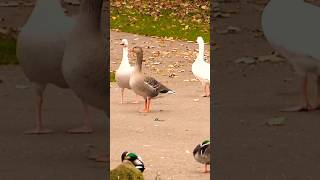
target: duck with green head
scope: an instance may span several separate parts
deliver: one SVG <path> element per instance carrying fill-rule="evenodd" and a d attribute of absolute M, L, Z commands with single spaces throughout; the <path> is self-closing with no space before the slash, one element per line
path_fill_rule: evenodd
<path fill-rule="evenodd" d="M 211 150 L 210 146 L 210 142 L 209 140 L 205 140 L 200 144 L 198 144 L 195 148 L 193 152 L 193 155 L 196 161 L 198 161 L 200 163 L 205 164 L 205 171 L 203 172 L 207 173 L 209 172 L 207 168 L 207 165 L 210 164 L 210 150 Z"/>

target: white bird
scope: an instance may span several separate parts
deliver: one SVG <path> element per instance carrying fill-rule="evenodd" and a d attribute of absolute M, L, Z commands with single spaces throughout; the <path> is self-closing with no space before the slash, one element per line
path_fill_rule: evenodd
<path fill-rule="evenodd" d="M 207 97 L 210 96 L 210 64 L 205 61 L 204 58 L 204 42 L 202 37 L 198 37 L 197 40 L 196 40 L 199 45 L 199 52 L 195 61 L 192 65 L 192 71 L 194 75 L 201 83 L 204 89 L 204 92 L 203 97 Z"/>
<path fill-rule="evenodd" d="M 51 133 L 51 130 L 44 128 L 42 116 L 43 92 L 48 84 L 53 84 L 61 88 L 68 88 L 68 85 L 65 80 L 62 73 L 61 66 L 63 56 L 65 47 L 65 43 L 67 36 L 74 24 L 74 20 L 66 16 L 58 0 L 37 0 L 35 7 L 27 22 L 22 28 L 17 40 L 17 56 L 21 64 L 23 70 L 28 79 L 34 84 L 34 88 L 37 96 L 36 109 L 37 116 L 36 123 L 36 128 L 33 130 L 25 132 L 31 134 L 36 134 Z M 86 112 L 86 106 L 84 102 L 83 104 Z"/>
<path fill-rule="evenodd" d="M 118 85 L 121 89 L 121 105 L 123 102 L 123 98 L 124 90 L 125 88 L 130 89 L 131 89 L 129 82 L 130 81 L 130 77 L 134 69 L 134 67 L 130 65 L 128 57 L 128 43 L 127 39 L 122 39 L 121 45 L 123 45 L 123 54 L 121 63 L 119 67 L 116 71 L 115 75 L 116 81 Z M 137 95 L 136 98 L 137 100 Z"/>
<path fill-rule="evenodd" d="M 273 48 L 284 57 L 288 59 L 302 79 L 302 84 L 301 88 L 302 94 L 302 105 L 286 109 L 283 111 L 301 111 L 318 109 L 320 104 L 320 29 L 320 23 L 318 22 L 320 18 L 320 8 L 311 4 L 307 3 L 302 0 L 270 0 L 263 12 L 262 17 L 262 26 L 265 36 Z M 313 74 L 317 76 L 318 92 L 317 104 L 315 107 L 311 107 L 308 98 L 307 88 L 308 80 L 308 74 Z"/>

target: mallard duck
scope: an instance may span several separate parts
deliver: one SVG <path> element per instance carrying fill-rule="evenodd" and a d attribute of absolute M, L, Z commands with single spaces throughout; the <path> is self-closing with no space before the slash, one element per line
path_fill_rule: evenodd
<path fill-rule="evenodd" d="M 301 105 L 294 107 L 285 109 L 282 111 L 308 111 L 320 108 L 320 33 L 319 35 L 320 27 L 318 22 L 320 18 L 320 8 L 302 0 L 270 0 L 266 7 L 264 8 L 261 21 L 262 21 L 262 27 L 265 37 L 273 48 L 281 55 L 288 59 L 288 60 L 293 66 L 295 70 L 302 79 L 301 88 L 302 101 Z M 313 108 L 311 105 L 308 98 L 308 74 L 313 74 L 317 76 L 318 92 L 317 104 Z"/>
<path fill-rule="evenodd" d="M 137 58 L 133 73 L 130 79 L 130 85 L 132 89 L 136 94 L 141 96 L 145 99 L 144 108 L 141 112 L 150 112 L 150 105 L 151 99 L 157 97 L 160 93 L 163 94 L 173 94 L 176 92 L 168 88 L 159 82 L 154 78 L 149 76 L 145 76 L 142 72 L 143 51 L 141 47 L 134 47 L 132 51 L 136 53 Z"/>
<path fill-rule="evenodd" d="M 130 80 L 131 75 L 134 69 L 134 67 L 130 65 L 128 57 L 128 43 L 127 39 L 122 39 L 121 45 L 123 45 L 123 54 L 121 63 L 119 67 L 116 71 L 115 75 L 116 81 L 118 85 L 121 89 L 121 104 L 123 103 L 123 99 L 124 89 L 131 89 L 129 82 Z M 137 100 L 137 95 L 136 98 Z"/>
<path fill-rule="evenodd" d="M 62 69 L 61 65 L 65 49 L 66 40 L 75 23 L 73 19 L 66 16 L 58 0 L 37 0 L 35 7 L 27 21 L 27 22 L 22 28 L 17 39 L 17 56 L 24 72 L 27 77 L 34 85 L 34 89 L 37 95 L 36 106 L 36 126 L 34 130 L 25 132 L 28 134 L 39 134 L 50 133 L 53 131 L 45 128 L 43 124 L 42 114 L 43 94 L 48 84 L 53 84 L 61 88 L 69 88 L 69 87 L 62 73 Z M 87 105 L 83 101 L 83 105 L 85 113 L 85 122 L 89 121 L 87 114 Z"/>
<path fill-rule="evenodd" d="M 207 165 L 210 164 L 210 141 L 208 140 L 206 140 L 199 144 L 195 147 L 193 151 L 193 155 L 196 161 L 200 163 L 205 164 L 205 171 L 203 172 L 207 173 L 208 172 Z"/>
<path fill-rule="evenodd" d="M 200 80 L 201 83 L 204 89 L 204 92 L 203 97 L 206 97 L 210 96 L 210 64 L 204 61 L 204 41 L 202 37 L 198 37 L 197 40 L 196 40 L 199 46 L 199 52 L 197 56 L 197 57 L 192 65 L 192 71 L 195 77 Z"/>
<path fill-rule="evenodd" d="M 145 169 L 144 164 L 141 157 L 134 153 L 130 153 L 126 151 L 122 153 L 121 157 L 121 161 L 127 160 L 131 162 L 137 169 L 143 173 Z"/>

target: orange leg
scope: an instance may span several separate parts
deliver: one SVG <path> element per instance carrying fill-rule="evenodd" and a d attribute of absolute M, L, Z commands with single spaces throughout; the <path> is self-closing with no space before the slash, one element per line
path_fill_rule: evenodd
<path fill-rule="evenodd" d="M 147 106 L 148 101 L 146 97 L 144 104 L 144 109 L 139 111 L 140 112 L 147 112 L 147 110 L 148 104 Z"/>
<path fill-rule="evenodd" d="M 205 164 L 205 169 L 204 173 L 208 173 L 209 172 L 207 166 L 207 164 Z"/>
<path fill-rule="evenodd" d="M 150 112 L 150 108 L 151 100 L 148 96 L 147 101 L 147 112 Z"/>

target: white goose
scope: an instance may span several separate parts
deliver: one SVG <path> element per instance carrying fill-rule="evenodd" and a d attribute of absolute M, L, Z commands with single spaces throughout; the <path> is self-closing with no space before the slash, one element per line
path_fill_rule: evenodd
<path fill-rule="evenodd" d="M 63 9 L 57 0 L 37 0 L 35 7 L 27 22 L 22 28 L 17 40 L 17 55 L 25 74 L 30 81 L 34 83 L 34 88 L 37 95 L 36 110 L 37 115 L 36 124 L 36 128 L 33 130 L 25 132 L 31 134 L 36 134 L 51 133 L 51 130 L 44 128 L 42 119 L 42 115 L 43 93 L 48 83 L 53 84 L 61 88 L 69 88 L 62 74 L 61 65 L 65 47 L 65 41 L 67 36 L 74 24 L 73 20 L 65 15 Z M 83 103 L 85 110 L 86 112 L 86 105 Z"/>
<path fill-rule="evenodd" d="M 128 43 L 127 39 L 123 39 L 121 45 L 123 45 L 123 54 L 121 63 L 119 67 L 116 72 L 115 77 L 118 85 L 121 89 L 121 105 L 123 102 L 123 98 L 124 90 L 125 88 L 130 89 L 131 89 L 130 84 L 129 86 L 130 77 L 133 71 L 134 67 L 130 65 L 128 57 Z M 137 100 L 137 95 L 136 98 Z"/>
<path fill-rule="evenodd" d="M 202 37 L 198 37 L 197 40 L 196 40 L 199 45 L 199 52 L 197 57 L 192 65 L 192 71 L 195 77 L 200 80 L 204 89 L 204 92 L 203 97 L 207 97 L 210 96 L 210 64 L 204 61 L 204 42 Z"/>
<path fill-rule="evenodd" d="M 302 0 L 270 0 L 263 12 L 262 19 L 262 26 L 265 36 L 274 49 L 289 60 L 302 79 L 302 84 L 301 88 L 302 94 L 302 105 L 286 109 L 283 111 L 301 111 L 317 109 L 320 107 L 320 29 L 320 25 L 318 22 L 320 18 L 320 8 L 305 2 Z M 318 79 L 318 94 L 317 105 L 312 108 L 309 102 L 307 90 L 308 78 L 307 79 L 308 74 L 315 74 Z"/>

